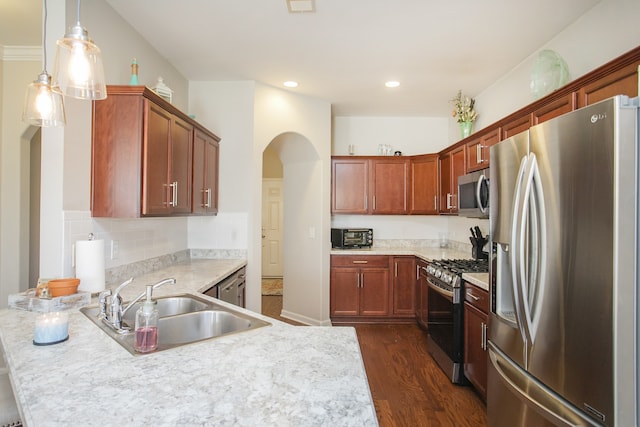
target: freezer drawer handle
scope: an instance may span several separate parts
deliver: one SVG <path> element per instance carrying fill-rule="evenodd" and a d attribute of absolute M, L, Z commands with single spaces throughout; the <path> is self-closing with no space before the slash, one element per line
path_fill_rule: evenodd
<path fill-rule="evenodd" d="M 504 383 L 514 394 L 519 399 L 527 405 L 558 426 L 597 426 L 598 424 L 581 414 L 567 403 L 561 400 L 554 394 L 535 379 L 529 376 L 517 366 L 512 366 L 495 346 L 492 342 L 489 342 L 489 356 L 491 363 Z M 515 383 L 517 379 L 520 379 L 519 384 Z"/>

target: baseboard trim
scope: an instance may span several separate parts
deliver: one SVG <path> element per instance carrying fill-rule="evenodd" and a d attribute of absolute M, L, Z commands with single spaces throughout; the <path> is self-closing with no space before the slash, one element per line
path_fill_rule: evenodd
<path fill-rule="evenodd" d="M 302 323 L 309 326 L 332 326 L 330 320 L 322 321 L 315 319 L 285 310 L 282 310 L 280 316 L 287 319 Z"/>

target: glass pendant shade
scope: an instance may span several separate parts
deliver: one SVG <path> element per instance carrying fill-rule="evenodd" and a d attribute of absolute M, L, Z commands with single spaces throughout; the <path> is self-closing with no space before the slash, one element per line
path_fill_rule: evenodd
<path fill-rule="evenodd" d="M 64 126 L 66 120 L 62 92 L 51 84 L 51 77 L 45 70 L 37 77 L 39 78 L 28 85 L 25 100 L 23 111 L 23 121 L 27 122 L 35 126 L 45 127 Z"/>
<path fill-rule="evenodd" d="M 88 32 L 78 22 L 63 38 L 57 41 L 56 58 L 53 79 L 55 85 L 59 86 L 64 95 L 80 99 L 96 100 L 105 99 L 107 94 L 102 61 L 101 52 L 97 45 L 88 37 Z"/>

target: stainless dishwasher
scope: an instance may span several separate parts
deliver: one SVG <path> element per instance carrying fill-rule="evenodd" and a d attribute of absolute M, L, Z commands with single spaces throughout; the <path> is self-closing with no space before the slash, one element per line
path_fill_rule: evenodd
<path fill-rule="evenodd" d="M 245 307 L 245 284 L 246 270 L 244 267 L 231 274 L 207 291 L 206 290 L 205 294 L 236 305 L 241 307 Z"/>

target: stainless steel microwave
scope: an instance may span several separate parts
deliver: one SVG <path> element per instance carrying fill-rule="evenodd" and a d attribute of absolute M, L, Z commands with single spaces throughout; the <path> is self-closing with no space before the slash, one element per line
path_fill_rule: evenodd
<path fill-rule="evenodd" d="M 373 240 L 373 230 L 369 228 L 331 228 L 331 239 L 332 247 L 341 249 L 354 248 L 371 247 Z"/>
<path fill-rule="evenodd" d="M 461 216 L 475 218 L 489 218 L 489 205 L 490 201 L 489 186 L 489 168 L 458 177 L 458 215 Z"/>

